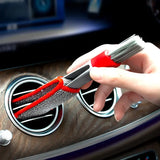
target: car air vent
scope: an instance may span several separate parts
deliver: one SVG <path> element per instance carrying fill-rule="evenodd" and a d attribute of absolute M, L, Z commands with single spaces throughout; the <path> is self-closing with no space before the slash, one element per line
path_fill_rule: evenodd
<path fill-rule="evenodd" d="M 114 113 L 114 108 L 115 104 L 121 95 L 121 90 L 119 88 L 115 88 L 107 98 L 106 97 L 105 105 L 102 111 L 98 112 L 96 112 L 93 110 L 94 96 L 95 93 L 99 85 L 98 83 L 94 82 L 93 83 L 88 89 L 84 90 L 80 90 L 79 94 L 77 96 L 79 100 L 86 110 L 90 112 L 90 113 L 99 117 L 105 118 L 108 117 L 112 116 Z"/>
<path fill-rule="evenodd" d="M 47 113 L 43 115 L 32 118 L 31 118 L 24 120 L 19 120 L 15 118 L 14 113 L 26 106 L 27 104 L 26 104 L 22 106 L 17 106 L 12 104 L 12 99 L 16 98 L 17 97 L 33 91 L 34 90 L 47 82 L 48 81 L 43 78 L 37 76 L 27 75 L 26 76 L 22 76 L 17 78 L 9 84 L 9 85 L 6 91 L 5 98 L 5 105 L 7 113 L 9 117 L 15 126 L 19 128 L 22 131 L 30 135 L 37 136 L 44 136 L 54 132 L 59 126 L 61 124 L 63 117 L 64 112 L 64 108 L 63 104 L 59 106 Z"/>

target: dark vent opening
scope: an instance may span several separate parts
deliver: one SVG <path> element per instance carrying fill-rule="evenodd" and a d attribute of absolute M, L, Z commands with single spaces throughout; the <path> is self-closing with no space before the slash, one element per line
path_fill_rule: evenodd
<path fill-rule="evenodd" d="M 85 100 L 88 105 L 92 105 L 93 103 L 93 99 L 90 97 L 94 97 L 94 93 L 93 92 L 89 94 L 83 96 Z"/>
<path fill-rule="evenodd" d="M 24 95 L 33 91 L 41 86 L 42 85 L 36 82 L 24 82 L 24 83 L 18 86 L 17 87 L 13 93 L 12 96 L 12 100 L 16 98 Z M 12 106 L 13 113 L 15 113 L 22 108 L 18 108 L 20 107 L 18 106 L 13 103 L 11 104 Z"/>
<path fill-rule="evenodd" d="M 91 86 L 89 88 L 85 90 L 81 90 L 79 94 L 78 93 L 78 98 L 80 102 L 81 102 L 85 109 L 86 109 L 91 113 L 97 116 L 102 117 L 109 117 L 113 115 L 114 113 L 114 106 L 116 102 L 119 98 L 119 94 L 120 95 L 117 90 L 119 89 L 115 88 L 106 99 L 105 105 L 102 111 L 98 112 L 96 112 L 93 110 L 94 98 L 95 93 L 100 84 L 95 82 L 93 82 Z"/>
<path fill-rule="evenodd" d="M 49 115 L 44 118 L 41 118 L 33 121 L 31 122 L 25 122 L 23 125 L 29 128 L 34 129 L 40 129 L 44 128 L 52 123 L 53 119 L 54 116 L 55 118 L 56 114 L 56 110 L 53 110 L 49 113 L 46 114 Z"/>
<path fill-rule="evenodd" d="M 24 126 L 31 129 L 38 130 L 46 127 L 47 126 L 48 126 L 52 123 L 53 119 L 56 115 L 56 111 L 55 109 L 42 116 L 37 118 L 38 117 L 34 117 L 35 119 L 31 121 L 26 121 L 28 120 L 24 121 L 20 121 Z"/>
<path fill-rule="evenodd" d="M 26 82 L 28 83 L 23 83 L 23 85 L 18 86 L 14 92 L 14 94 L 19 93 L 23 93 L 21 95 L 26 94 L 21 92 L 24 92 L 34 90 L 41 86 L 39 83 L 31 82 Z M 20 95 L 14 97 L 15 98 L 19 96 Z"/>

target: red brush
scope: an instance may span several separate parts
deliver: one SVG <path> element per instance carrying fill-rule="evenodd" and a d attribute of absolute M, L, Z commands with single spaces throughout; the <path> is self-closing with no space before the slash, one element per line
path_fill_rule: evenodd
<path fill-rule="evenodd" d="M 26 106 L 14 114 L 16 118 L 21 119 L 26 119 L 45 114 L 46 113 L 58 106 L 72 97 L 77 94 L 82 86 L 91 80 L 89 73 L 91 67 L 118 67 L 121 63 L 122 62 L 140 51 L 144 48 L 144 41 L 138 36 L 133 36 L 119 44 L 115 50 L 110 53 L 107 52 L 109 51 L 105 51 L 101 53 L 95 57 L 88 63 L 84 65 L 75 71 L 63 77 L 58 77 L 48 83 L 44 85 L 32 92 L 24 95 L 15 99 L 13 99 L 12 103 L 19 105 L 30 103 L 30 104 Z"/>

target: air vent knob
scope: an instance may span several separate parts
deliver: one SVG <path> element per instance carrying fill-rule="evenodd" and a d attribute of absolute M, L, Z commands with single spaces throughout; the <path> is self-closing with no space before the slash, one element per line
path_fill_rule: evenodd
<path fill-rule="evenodd" d="M 12 133 L 8 130 L 0 130 L 0 145 L 3 146 L 7 146 L 10 142 L 12 138 Z"/>

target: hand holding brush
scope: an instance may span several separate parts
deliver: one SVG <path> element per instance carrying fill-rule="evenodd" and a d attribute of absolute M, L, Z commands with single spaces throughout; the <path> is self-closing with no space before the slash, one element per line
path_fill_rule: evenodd
<path fill-rule="evenodd" d="M 65 76 L 56 78 L 43 86 L 28 94 L 22 96 L 15 99 L 13 99 L 12 103 L 15 103 L 19 105 L 22 105 L 30 103 L 30 104 L 26 106 L 17 112 L 15 113 L 15 117 L 19 119 L 25 119 L 33 117 L 44 114 L 66 101 L 78 93 L 80 88 L 92 80 L 96 80 L 101 83 L 103 83 L 102 76 L 103 78 L 102 74 L 99 79 L 100 80 L 96 79 L 96 74 L 94 75 L 96 69 L 100 69 L 104 70 L 111 67 L 117 67 L 122 63 L 123 63 L 129 59 L 134 55 L 144 49 L 145 45 L 145 42 L 138 36 L 133 36 L 131 37 L 112 48 L 112 50 L 107 50 L 107 48 L 95 56 L 85 61 L 81 67 L 81 65 L 77 65 L 78 67 L 73 71 Z M 115 82 L 111 84 L 112 88 L 113 87 Z M 100 98 L 103 100 L 104 95 Z M 99 88 L 97 92 L 101 91 L 100 90 Z M 109 78 L 112 75 L 108 75 Z"/>
<path fill-rule="evenodd" d="M 154 45 L 150 43 L 144 43 L 144 49 L 130 58 L 123 61 L 121 64 L 128 65 L 130 69 L 126 70 L 118 68 L 108 67 L 92 67 L 90 71 L 90 75 L 91 79 L 101 84 L 95 94 L 94 106 L 94 110 L 98 112 L 102 110 L 105 102 L 106 97 L 108 96 L 114 87 L 118 87 L 123 88 L 129 91 L 124 93 L 116 104 L 114 108 L 115 112 L 115 117 L 117 121 L 121 120 L 127 111 L 131 106 L 136 106 L 144 100 L 146 100 L 156 105 L 160 106 L 160 49 Z M 106 49 L 110 52 L 115 49 L 118 45 L 111 45 L 105 44 L 107 45 L 103 45 L 80 57 L 69 67 L 67 71 L 68 73 L 72 72 L 91 59 L 100 52 Z M 84 89 L 88 88 L 91 84 L 91 81 L 90 83 L 84 85 L 83 88 Z"/>

